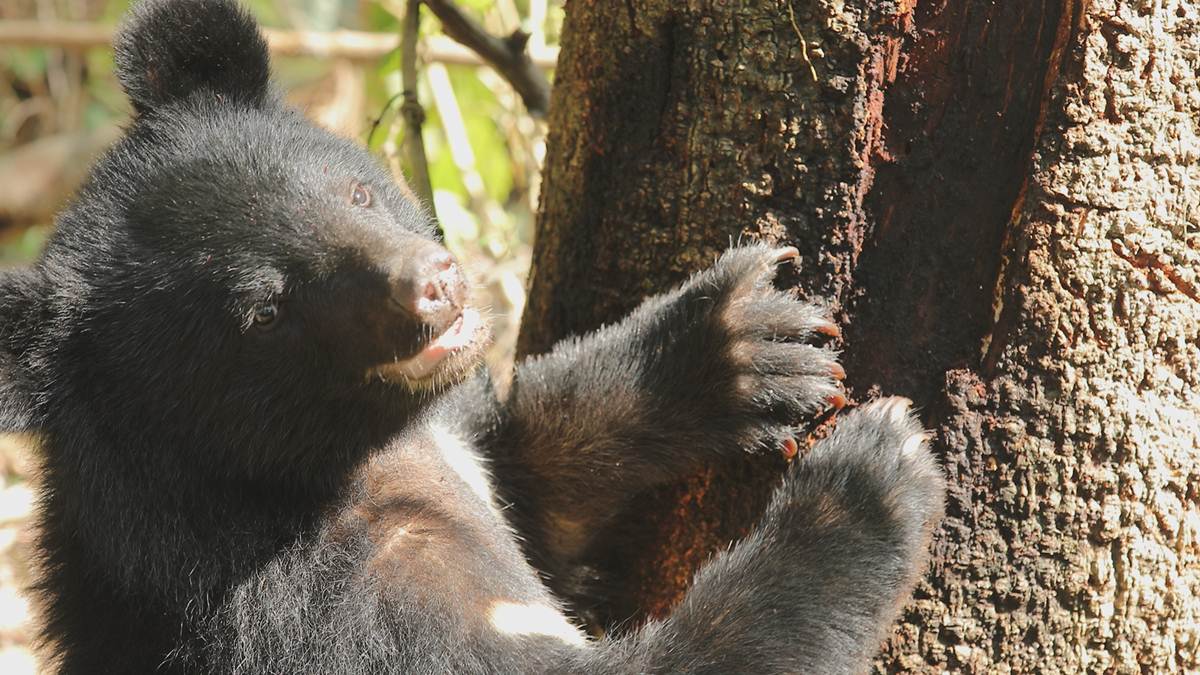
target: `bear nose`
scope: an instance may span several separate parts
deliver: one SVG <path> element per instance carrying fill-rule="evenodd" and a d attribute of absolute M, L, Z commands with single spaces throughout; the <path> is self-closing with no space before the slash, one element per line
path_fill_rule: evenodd
<path fill-rule="evenodd" d="M 462 313 L 467 293 L 466 280 L 453 256 L 440 246 L 431 243 L 397 256 L 389 267 L 390 302 L 393 307 L 409 314 L 431 327 L 436 335 L 448 328 Z"/>

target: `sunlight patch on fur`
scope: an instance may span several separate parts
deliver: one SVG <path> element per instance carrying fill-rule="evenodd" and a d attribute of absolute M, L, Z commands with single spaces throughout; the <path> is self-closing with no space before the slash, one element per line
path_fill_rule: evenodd
<path fill-rule="evenodd" d="M 549 605 L 538 603 L 527 604 L 504 601 L 495 602 L 489 611 L 489 620 L 499 633 L 512 636 L 539 635 L 556 638 L 570 645 L 583 647 L 587 641 L 585 635 L 560 612 Z"/>
<path fill-rule="evenodd" d="M 436 445 L 446 463 L 480 499 L 494 509 L 491 477 L 484 465 L 483 459 L 458 435 L 441 425 L 434 423 L 429 425 Z"/>

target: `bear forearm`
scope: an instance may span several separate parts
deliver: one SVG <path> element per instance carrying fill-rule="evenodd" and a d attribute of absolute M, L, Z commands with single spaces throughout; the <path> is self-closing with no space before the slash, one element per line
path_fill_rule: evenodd
<path fill-rule="evenodd" d="M 758 527 L 748 537 L 701 568 L 681 604 L 666 618 L 617 643 L 602 645 L 593 672 L 803 673 L 813 675 L 863 672 L 926 563 L 928 539 L 942 512 L 943 478 L 926 445 L 923 432 L 904 399 L 884 399 L 845 416 L 833 434 L 790 468 Z"/>
<path fill-rule="evenodd" d="M 600 510 L 652 485 L 684 476 L 698 462 L 752 450 L 777 448 L 805 416 L 818 411 L 838 395 L 840 370 L 829 351 L 810 344 L 817 336 L 837 331 L 818 306 L 803 303 L 770 287 L 777 263 L 789 260 L 793 250 L 748 246 L 725 253 L 713 268 L 696 274 L 679 289 L 648 299 L 626 319 L 587 335 L 562 341 L 549 352 L 517 366 L 509 395 L 489 421 L 496 429 L 484 450 L 522 470 L 572 503 L 583 489 L 594 495 L 587 508 Z"/>

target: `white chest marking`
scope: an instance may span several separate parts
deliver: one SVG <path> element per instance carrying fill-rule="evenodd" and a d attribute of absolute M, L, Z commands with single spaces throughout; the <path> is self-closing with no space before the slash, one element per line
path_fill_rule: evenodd
<path fill-rule="evenodd" d="M 562 613 L 547 604 L 526 604 L 504 601 L 498 601 L 491 606 L 488 619 L 498 632 L 507 635 L 519 636 L 526 635 L 540 635 L 556 638 L 567 644 L 575 646 L 584 646 L 587 640 L 582 631 L 568 621 Z"/>
<path fill-rule="evenodd" d="M 483 459 L 458 435 L 437 423 L 429 425 L 437 447 L 446 463 L 483 502 L 494 509 L 491 478 L 485 467 Z"/>

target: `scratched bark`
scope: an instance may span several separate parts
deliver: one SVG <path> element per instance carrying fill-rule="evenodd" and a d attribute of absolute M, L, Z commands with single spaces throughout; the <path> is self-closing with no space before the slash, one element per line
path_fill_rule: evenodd
<path fill-rule="evenodd" d="M 560 337 L 594 328 L 704 264 L 732 238 L 748 235 L 799 245 L 805 266 L 785 282 L 830 299 L 846 334 L 843 357 L 855 399 L 880 391 L 908 395 L 924 408 L 952 485 L 947 521 L 934 542 L 935 561 L 875 665 L 882 672 L 943 668 L 965 672 L 1179 672 L 1200 669 L 1200 225 L 1200 7 L 1185 0 L 1031 0 L 1014 4 L 971 1 L 798 0 L 756 3 L 634 0 L 615 4 L 571 0 L 552 100 L 551 131 L 530 298 L 520 340 L 521 353 L 537 353 Z M 647 497 L 628 526 L 609 532 L 593 563 L 628 583 L 610 589 L 591 617 L 603 622 L 663 612 L 686 584 L 692 568 L 750 524 L 779 467 L 767 458 L 746 458 Z"/>

